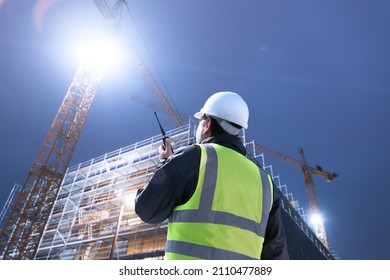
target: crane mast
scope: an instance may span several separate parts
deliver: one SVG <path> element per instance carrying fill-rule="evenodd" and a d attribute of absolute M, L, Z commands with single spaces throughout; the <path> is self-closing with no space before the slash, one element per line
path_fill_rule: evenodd
<path fill-rule="evenodd" d="M 317 195 L 315 189 L 315 185 L 313 180 L 312 175 L 313 174 L 319 175 L 325 178 L 328 183 L 332 181 L 339 175 L 323 170 L 321 166 L 312 167 L 308 165 L 303 149 L 301 147 L 299 150 L 302 160 L 300 161 L 285 155 L 279 152 L 264 146 L 255 143 L 255 149 L 261 151 L 265 152 L 288 163 L 292 164 L 301 168 L 303 175 L 307 195 L 309 204 L 309 211 L 312 217 L 316 217 L 314 216 L 320 217 L 320 209 Z M 312 223 L 314 232 L 326 248 L 330 249 L 329 248 L 326 235 L 325 229 L 322 220 L 314 220 Z"/>
<path fill-rule="evenodd" d="M 301 168 L 303 173 L 305 185 L 309 203 L 309 210 L 310 214 L 320 220 L 321 214 L 317 194 L 316 194 L 314 182 L 302 148 L 300 147 L 299 152 L 302 158 L 302 164 Z M 312 221 L 313 229 L 316 235 L 321 241 L 326 248 L 329 249 L 329 247 L 323 222 L 315 219 Z"/>
<path fill-rule="evenodd" d="M 34 259 L 36 253 L 47 222 L 59 190 L 60 186 L 69 164 L 74 150 L 86 120 L 91 105 L 101 79 L 102 69 L 86 61 L 79 66 L 79 67 L 47 134 L 17 198 L 8 215 L 0 232 L 0 259 Z"/>

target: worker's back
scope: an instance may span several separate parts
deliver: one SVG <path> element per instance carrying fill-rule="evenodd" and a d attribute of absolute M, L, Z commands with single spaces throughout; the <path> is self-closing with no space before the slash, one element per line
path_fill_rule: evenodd
<path fill-rule="evenodd" d="M 261 254 L 269 212 L 271 207 L 273 190 L 268 176 L 243 155 L 231 149 L 215 144 L 201 145 L 201 159 L 198 182 L 195 192 L 188 202 L 175 208 L 173 213 L 169 219 L 166 253 L 166 259 L 259 259 Z"/>

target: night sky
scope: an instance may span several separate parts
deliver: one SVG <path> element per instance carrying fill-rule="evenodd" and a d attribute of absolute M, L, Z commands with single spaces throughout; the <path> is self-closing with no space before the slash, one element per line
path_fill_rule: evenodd
<path fill-rule="evenodd" d="M 81 136 L 73 155 L 71 165 L 79 163 L 153 136 L 160 133 L 151 107 L 131 99 L 132 95 L 141 96 L 144 100 L 157 101 L 151 93 L 151 85 L 137 66 L 137 60 L 141 59 L 150 70 L 164 92 L 178 111 L 187 114 L 196 113 L 211 93 L 223 90 L 237 91 L 248 102 L 250 110 L 249 128 L 245 132 L 247 140 L 252 140 L 296 159 L 301 159 L 297 149 L 303 148 L 310 166 L 320 165 L 326 170 L 340 174 L 332 183 L 326 183 L 323 177 L 313 175 L 329 245 L 339 259 L 390 259 L 390 228 L 388 203 L 390 191 L 389 162 L 390 78 L 390 2 L 385 0 L 366 1 L 360 0 L 297 1 L 277 0 L 202 0 L 132 1 L 122 11 L 121 33 L 124 52 L 120 65 L 106 73 L 100 85 Z M 92 0 L 54 0 L 28 1 L 0 0 L 0 129 L 1 133 L 0 206 L 2 208 L 14 184 L 23 183 L 80 63 L 74 51 L 79 44 L 106 28 L 103 18 Z M 300 168 L 266 155 L 266 161 L 272 164 L 274 172 L 307 212 L 308 202 Z M 175 127 L 164 112 L 158 113 L 166 131 Z"/>

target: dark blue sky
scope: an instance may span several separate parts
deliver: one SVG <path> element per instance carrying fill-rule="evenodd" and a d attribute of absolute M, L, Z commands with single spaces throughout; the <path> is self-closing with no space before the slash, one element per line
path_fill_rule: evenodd
<path fill-rule="evenodd" d="M 199 109 L 210 94 L 224 89 L 239 92 L 250 105 L 250 119 L 246 137 L 299 160 L 298 147 L 304 148 L 310 165 L 319 164 L 327 170 L 338 173 L 340 177 L 328 185 L 321 177 L 314 176 L 320 206 L 324 217 L 328 242 L 341 259 L 390 259 L 390 227 L 388 206 L 390 180 L 387 175 L 389 170 L 390 142 L 389 122 L 390 118 L 390 55 L 390 2 L 384 0 L 366 1 L 358 0 L 302 1 L 215 0 L 163 1 L 152 0 L 148 1 L 127 1 L 136 25 L 127 10 L 123 10 L 123 29 L 128 42 L 128 54 L 119 68 L 105 76 L 98 91 L 72 160 L 75 164 L 158 134 L 152 109 L 130 100 L 132 93 L 153 100 L 149 85 L 134 64 L 139 56 L 151 70 L 163 89 L 173 100 L 180 112 L 191 114 Z M 1 136 L 0 203 L 2 207 L 14 183 L 23 183 L 44 138 L 79 65 L 72 51 L 79 43 L 101 29 L 103 20 L 93 2 L 72 0 L 28 1 L 0 0 L 0 126 Z M 302 207 L 307 208 L 307 200 L 300 169 L 267 155 L 267 160 Z M 174 126 L 161 111 L 160 117 L 167 131 Z"/>

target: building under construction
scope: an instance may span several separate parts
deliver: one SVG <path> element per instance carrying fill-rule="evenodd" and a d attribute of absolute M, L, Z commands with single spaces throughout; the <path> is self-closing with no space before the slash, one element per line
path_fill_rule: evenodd
<path fill-rule="evenodd" d="M 136 192 L 148 182 L 155 170 L 158 159 L 157 147 L 161 144 L 162 136 L 156 136 L 68 168 L 59 191 L 39 244 L 35 259 L 67 259 L 87 260 L 98 259 L 163 259 L 167 228 L 167 222 L 157 225 L 144 224 L 134 212 L 134 199 Z M 289 196 L 286 186 L 281 184 L 279 176 L 274 175 L 271 166 L 266 165 L 263 154 L 256 154 L 255 143 L 246 140 L 244 135 L 242 138 L 248 150 L 248 154 L 273 177 L 281 197 L 283 206 L 282 217 L 286 230 L 290 259 L 330 259 L 334 258 L 327 248 L 321 242 L 304 220 L 304 216 L 299 210 L 296 202 Z M 177 147 L 194 143 L 195 126 L 191 121 L 186 125 L 167 132 Z M 7 215 L 7 211 L 18 192 L 18 187 L 16 184 L 2 212 L 2 220 Z"/>

